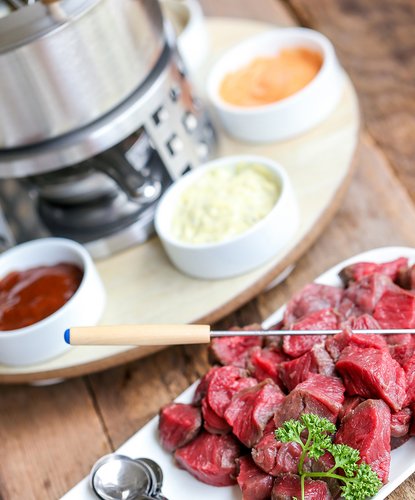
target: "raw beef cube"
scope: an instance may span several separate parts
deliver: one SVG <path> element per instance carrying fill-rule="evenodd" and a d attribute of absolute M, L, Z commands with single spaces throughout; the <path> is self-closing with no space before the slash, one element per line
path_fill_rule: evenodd
<path fill-rule="evenodd" d="M 310 314 L 290 327 L 294 330 L 328 330 L 337 329 L 338 325 L 338 315 L 331 309 L 325 309 Z M 321 335 L 286 335 L 283 340 L 283 349 L 285 353 L 292 357 L 299 357 L 312 348 L 315 344 L 324 342 L 326 337 Z"/>
<path fill-rule="evenodd" d="M 408 263 L 408 258 L 401 257 L 393 261 L 379 264 L 368 262 L 359 262 L 346 267 L 338 274 L 346 286 L 352 281 L 360 281 L 363 277 L 377 273 L 385 275 L 389 277 L 393 282 L 397 279 L 402 269 L 407 269 Z"/>
<path fill-rule="evenodd" d="M 410 407 L 412 412 L 413 417 L 411 425 L 409 431 L 409 435 L 411 436 L 415 436 L 415 403 L 411 403 Z"/>
<path fill-rule="evenodd" d="M 278 451 L 282 444 L 281 442 L 276 440 L 274 432 L 267 432 L 269 433 L 264 433 L 264 435 L 252 449 L 252 457 L 257 466 L 267 473 L 275 476 L 280 472 L 276 470 L 276 464 Z"/>
<path fill-rule="evenodd" d="M 337 362 L 343 350 L 349 346 L 354 346 L 364 348 L 387 349 L 387 343 L 382 335 L 372 334 L 355 334 L 350 331 L 350 329 L 346 329 L 340 333 L 328 338 L 325 345 L 326 348 L 335 362 Z"/>
<path fill-rule="evenodd" d="M 252 457 L 255 463 L 264 471 L 273 476 L 276 476 L 283 473 L 297 473 L 299 460 L 302 451 L 301 446 L 297 443 L 283 443 L 276 440 L 274 431 L 270 432 L 267 432 L 251 450 Z M 306 464 L 309 462 L 308 458 Z"/>
<path fill-rule="evenodd" d="M 374 274 L 362 278 L 360 281 L 351 283 L 349 287 L 345 290 L 343 298 L 339 308 L 340 315 L 345 319 L 347 319 L 352 316 L 359 316 L 366 313 L 368 314 L 372 314 L 378 302 L 387 290 L 394 289 L 401 290 L 387 276 L 380 274 Z"/>
<path fill-rule="evenodd" d="M 402 437 L 398 438 L 391 437 L 391 450 L 397 449 L 398 448 L 404 444 L 410 439 L 410 435 L 408 434 Z"/>
<path fill-rule="evenodd" d="M 393 359 L 395 359 L 402 367 L 406 364 L 415 353 L 415 344 L 414 339 L 412 335 L 410 335 L 411 339 L 407 344 L 400 344 L 388 345 L 389 351 Z M 401 335 L 402 337 L 406 337 L 406 335 Z"/>
<path fill-rule="evenodd" d="M 357 317 L 351 317 L 342 323 L 341 327 L 345 329 L 349 328 L 352 330 L 373 330 L 380 329 L 380 325 L 371 315 L 367 314 L 362 315 Z"/>
<path fill-rule="evenodd" d="M 240 447 L 236 440 L 230 435 L 213 435 L 204 431 L 191 442 L 177 450 L 174 455 L 178 465 L 182 468 L 186 470 L 197 479 L 207 484 L 214 486 L 227 486 L 235 484 L 236 470 L 236 460 L 240 454 Z"/>
<path fill-rule="evenodd" d="M 247 447 L 252 447 L 262 436 L 265 427 L 268 422 L 273 416 L 275 412 L 285 397 L 280 388 L 269 379 L 255 386 L 239 392 L 233 398 L 225 413 L 225 418 L 229 425 L 231 425 L 233 434 Z"/>
<path fill-rule="evenodd" d="M 242 500 L 267 500 L 270 498 L 274 480 L 273 477 L 265 473 L 257 467 L 249 455 L 238 459 L 239 473 L 237 477 L 237 481 L 242 493 Z"/>
<path fill-rule="evenodd" d="M 400 438 L 408 434 L 412 415 L 411 409 L 407 407 L 397 412 L 391 413 L 391 436 L 394 438 Z"/>
<path fill-rule="evenodd" d="M 300 319 L 316 311 L 329 308 L 336 309 L 338 306 L 343 295 L 343 290 L 340 288 L 314 283 L 312 283 L 305 286 L 301 291 L 294 295 L 292 299 L 288 303 L 284 315 L 284 325 L 287 326 L 291 325 Z"/>
<path fill-rule="evenodd" d="M 381 328 L 388 329 L 411 328 L 415 328 L 415 296 L 412 294 L 400 288 L 395 286 L 393 290 L 386 291 L 378 302 L 374 311 L 373 316 L 378 322 Z"/>
<path fill-rule="evenodd" d="M 362 403 L 342 420 L 340 427 L 335 437 L 335 442 L 339 444 L 345 444 L 357 449 L 360 451 L 361 460 L 367 463 L 376 472 L 383 483 L 387 482 L 389 474 L 390 462 L 391 418 L 390 408 L 381 400 L 373 400 L 369 399 Z"/>
<path fill-rule="evenodd" d="M 207 402 L 212 410 L 220 417 L 223 418 L 226 410 L 230 403 L 234 394 L 246 388 L 257 385 L 257 381 L 253 378 L 247 376 L 247 372 L 240 368 L 233 366 L 226 366 L 217 368 L 210 379 L 207 390 L 206 397 Z"/>
<path fill-rule="evenodd" d="M 346 396 L 343 406 L 339 413 L 339 414 L 338 418 L 340 422 L 345 416 L 356 408 L 360 403 L 364 401 L 364 399 L 359 396 Z"/>
<path fill-rule="evenodd" d="M 274 500 L 291 500 L 294 498 L 301 499 L 301 488 L 300 477 L 296 475 L 288 474 L 276 478 L 272 492 L 271 499 Z M 304 484 L 305 488 L 304 500 L 330 500 L 333 498 L 326 483 L 320 480 L 314 480 L 307 478 L 306 479 Z"/>
<path fill-rule="evenodd" d="M 344 393 L 345 389 L 340 379 L 318 374 L 310 374 L 308 378 L 303 382 L 297 385 L 295 389 L 285 398 L 275 415 L 274 420 L 277 428 L 281 426 L 285 421 L 292 419 L 298 419 L 299 416 L 305 413 L 313 413 L 321 417 L 325 417 L 332 422 L 335 423 L 344 401 Z"/>
<path fill-rule="evenodd" d="M 410 343 L 411 341 L 412 335 L 410 334 L 385 334 L 383 336 L 386 341 L 387 345 L 406 345 Z"/>
<path fill-rule="evenodd" d="M 299 462 L 302 451 L 300 444 L 291 442 L 289 443 L 282 443 L 278 450 L 275 465 L 273 471 L 273 475 L 278 475 L 284 473 L 297 473 L 298 467 Z M 307 459 L 307 463 L 309 462 Z"/>
<path fill-rule="evenodd" d="M 407 404 L 411 403 L 415 403 L 415 354 L 403 366 L 405 373 L 407 385 L 407 395 L 406 402 Z"/>
<path fill-rule="evenodd" d="M 325 375 L 333 375 L 334 371 L 334 364 L 330 356 L 322 344 L 317 344 L 309 351 L 302 356 L 293 360 L 284 362 L 279 365 L 279 370 L 281 379 L 287 389 L 290 391 L 294 389 L 296 385 L 304 381 L 308 377 L 309 373 L 319 373 Z"/>
<path fill-rule="evenodd" d="M 249 355 L 249 349 L 255 346 L 261 347 L 263 342 L 262 337 L 254 337 L 235 336 L 233 337 L 226 337 L 212 338 L 209 350 L 209 357 L 212 364 L 217 363 L 224 365 L 232 365 L 245 368 L 247 359 Z M 261 326 L 257 324 L 253 324 L 240 329 L 240 328 L 233 328 L 231 329 L 237 331 L 244 330 L 248 331 L 261 330 Z"/>
<path fill-rule="evenodd" d="M 209 383 L 214 373 L 220 367 L 213 367 L 203 376 L 198 385 L 195 391 L 193 398 L 192 404 L 195 405 L 200 406 L 202 402 L 202 399 L 205 398 Z"/>
<path fill-rule="evenodd" d="M 282 386 L 282 383 L 279 374 L 278 367 L 280 363 L 287 360 L 288 358 L 282 351 L 271 348 L 263 348 L 255 347 L 250 351 L 250 355 L 247 363 L 247 367 L 251 375 L 259 381 L 269 378 L 273 380 L 277 385 Z"/>
<path fill-rule="evenodd" d="M 401 366 L 393 359 L 388 351 L 371 348 L 361 348 L 354 346 L 349 346 L 342 351 L 339 360 L 336 364 L 336 369 L 341 375 L 347 391 L 348 395 L 359 395 L 366 398 L 378 398 L 382 399 L 395 411 L 399 411 L 403 406 L 406 396 L 406 386 L 405 373 Z"/>
<path fill-rule="evenodd" d="M 200 409 L 196 407 L 186 404 L 172 403 L 163 407 L 160 412 L 159 425 L 159 436 L 161 444 L 167 451 L 171 452 L 189 442 L 197 435 L 201 428 L 202 422 Z"/>
<path fill-rule="evenodd" d="M 398 285 L 405 289 L 411 290 L 415 289 L 415 265 L 410 266 L 412 267 L 405 268 L 401 268 L 399 272 L 398 277 L 396 281 Z"/>
<path fill-rule="evenodd" d="M 213 411 L 208 402 L 206 398 L 202 400 L 202 405 L 203 425 L 205 429 L 209 432 L 213 434 L 226 434 L 230 432 L 231 428 L 224 418 L 219 416 Z"/>

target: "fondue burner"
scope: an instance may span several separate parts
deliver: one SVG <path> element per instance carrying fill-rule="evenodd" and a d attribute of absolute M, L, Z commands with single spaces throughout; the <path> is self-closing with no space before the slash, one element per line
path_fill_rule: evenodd
<path fill-rule="evenodd" d="M 1 247 L 47 235 L 68 237 L 85 244 L 94 256 L 103 257 L 134 244 L 144 242 L 152 233 L 155 208 L 164 190 L 181 175 L 210 157 L 215 141 L 214 132 L 202 104 L 195 96 L 181 59 L 165 30 L 159 4 L 156 0 L 62 0 L 58 2 L 44 1 L 0 0 L 0 202 L 5 216 L 0 219 Z"/>

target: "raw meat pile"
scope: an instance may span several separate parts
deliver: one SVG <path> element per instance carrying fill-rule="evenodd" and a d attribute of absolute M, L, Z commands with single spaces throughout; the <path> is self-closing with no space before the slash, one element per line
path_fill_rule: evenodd
<path fill-rule="evenodd" d="M 415 433 L 415 374 L 415 339 L 410 335 L 387 335 L 353 334 L 350 329 L 415 328 L 415 266 L 409 268 L 407 259 L 401 258 L 384 264 L 360 263 L 349 266 L 340 273 L 345 289 L 311 283 L 291 299 L 285 310 L 283 321 L 275 329 L 342 329 L 342 333 L 332 336 L 231 337 L 213 340 L 210 349 L 215 364 L 200 382 L 191 405 L 173 403 L 161 409 L 159 429 L 161 443 L 165 449 L 174 453 L 177 464 L 201 481 L 214 486 L 225 486 L 239 483 L 244 500 L 284 500 L 301 496 L 298 463 L 301 450 L 299 443 L 281 443 L 275 439 L 274 432 L 284 421 L 297 418 L 304 413 L 313 413 L 337 424 L 336 442 L 346 444 L 359 450 L 361 458 L 372 467 L 383 483 L 387 483 L 390 463 L 390 450 L 403 444 Z M 309 500 L 324 500 L 339 497 L 338 482 L 307 479 L 305 483 L 305 498 Z M 317 462 L 310 460 L 308 466 L 313 470 L 329 470 L 333 464 L 331 455 L 327 453 Z"/>

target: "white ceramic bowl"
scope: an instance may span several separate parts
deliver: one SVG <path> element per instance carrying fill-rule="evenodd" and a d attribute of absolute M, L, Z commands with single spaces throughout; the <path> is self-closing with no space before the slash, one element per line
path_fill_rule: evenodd
<path fill-rule="evenodd" d="M 5 331 L 0 331 L 0 363 L 16 366 L 20 366 L 39 363 L 56 356 L 71 348 L 64 340 L 64 333 L 67 328 L 73 326 L 84 326 L 96 324 L 102 315 L 105 304 L 105 290 L 94 264 L 89 254 L 83 246 L 71 240 L 60 238 L 43 238 L 19 245 L 7 251 L 0 255 L 0 280 L 10 272 L 16 270 L 23 270 L 44 265 L 52 265 L 62 262 L 74 263 L 83 270 L 83 276 L 80 286 L 70 300 L 54 313 L 42 320 L 32 325 L 15 330 Z"/>
<path fill-rule="evenodd" d="M 299 213 L 297 204 L 290 181 L 283 167 L 277 163 L 267 158 L 251 155 L 225 157 L 208 163 L 185 175 L 177 181 L 166 191 L 157 208 L 155 219 L 155 228 L 166 252 L 173 264 L 181 271 L 193 277 L 205 279 L 219 279 L 233 277 L 247 272 L 259 266 L 269 260 L 291 240 L 299 224 Z M 203 244 L 190 244 L 181 242 L 171 235 L 172 219 L 178 202 L 182 194 L 191 184 L 210 170 L 218 168 L 234 168 L 241 163 L 245 164 L 250 163 L 260 164 L 267 168 L 275 176 L 281 187 L 281 194 L 274 207 L 268 215 L 245 232 L 239 235 L 217 243 Z"/>
<path fill-rule="evenodd" d="M 279 28 L 248 39 L 226 52 L 213 67 L 208 78 L 207 93 L 225 128 L 229 134 L 238 139 L 249 142 L 267 142 L 289 139 L 310 129 L 325 119 L 334 110 L 340 99 L 344 85 L 344 73 L 338 62 L 333 46 L 327 38 L 318 32 L 303 28 Z M 323 57 L 323 65 L 314 79 L 301 90 L 286 98 L 271 104 L 252 107 L 242 107 L 230 104 L 223 100 L 219 93 L 220 84 L 227 74 L 247 65 L 258 56 L 274 56 L 280 49 L 302 47 L 319 52 Z"/>

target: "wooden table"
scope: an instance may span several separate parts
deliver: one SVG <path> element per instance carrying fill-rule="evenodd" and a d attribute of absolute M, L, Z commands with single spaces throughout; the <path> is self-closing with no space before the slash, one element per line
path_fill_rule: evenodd
<path fill-rule="evenodd" d="M 340 260 L 358 252 L 378 246 L 394 244 L 415 245 L 415 68 L 413 27 L 415 20 L 415 3 L 407 0 L 368 2 L 364 0 L 255 0 L 201 0 L 207 15 L 247 17 L 286 25 L 299 24 L 317 29 L 329 36 L 335 44 L 340 58 L 355 83 L 360 98 L 364 120 L 364 127 L 357 171 L 343 206 L 320 239 L 299 262 L 290 277 L 278 288 L 262 294 L 221 323 L 221 327 L 258 321 L 265 317 L 288 299 L 294 291 Z M 207 370 L 206 348 L 201 347 L 179 347 L 168 349 L 147 359 L 91 376 L 67 381 L 58 385 L 42 387 L 12 386 L 0 388 L 0 500 L 42 500 L 58 498 L 83 477 L 97 458 L 115 449 L 157 413 L 160 406 L 170 401 Z M 412 477 L 389 497 L 395 500 L 415 499 L 415 477 Z"/>

